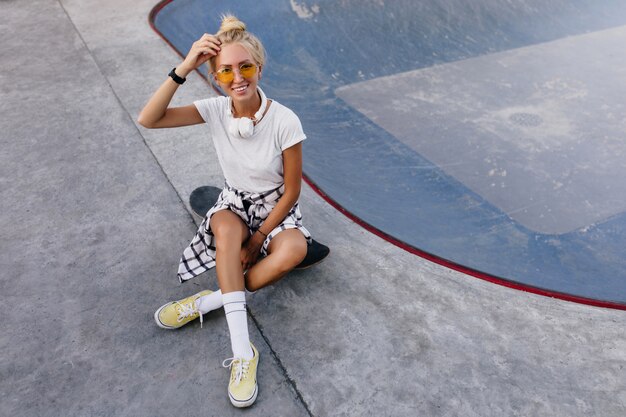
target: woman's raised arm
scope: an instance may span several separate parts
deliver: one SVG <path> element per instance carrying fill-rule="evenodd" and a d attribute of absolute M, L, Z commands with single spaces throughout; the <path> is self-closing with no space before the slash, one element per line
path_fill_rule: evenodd
<path fill-rule="evenodd" d="M 159 87 L 141 111 L 138 117 L 138 123 L 147 128 L 161 128 L 185 126 L 202 123 L 204 121 L 193 104 L 188 106 L 172 108 L 168 107 L 174 94 L 180 85 L 169 76 L 164 83 Z M 175 70 L 176 75 L 181 78 L 185 78 L 191 72 L 207 61 L 213 56 L 217 55 L 220 49 L 220 42 L 214 35 L 206 34 L 196 41 L 192 46 L 184 61 Z"/>

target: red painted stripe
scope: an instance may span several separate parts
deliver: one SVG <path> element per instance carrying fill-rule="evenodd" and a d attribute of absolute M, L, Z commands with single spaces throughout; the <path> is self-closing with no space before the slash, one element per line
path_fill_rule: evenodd
<path fill-rule="evenodd" d="M 364 221 L 350 212 L 330 197 L 305 174 L 303 174 L 304 181 L 320 196 L 328 203 L 355 223 L 392 244 L 408 252 L 435 263 L 476 278 L 509 288 L 539 295 L 596 307 L 626 310 L 626 304 L 593 299 L 540 288 L 523 284 L 492 275 L 461 265 L 425 251 L 419 249 L 399 240 Z M 184 58 L 183 54 L 157 29 L 154 23 L 157 14 L 168 4 L 175 0 L 162 0 L 150 12 L 148 19 L 151 27 L 171 48 Z M 197 69 L 195 70 L 211 87 L 217 94 L 224 94 Z"/>
<path fill-rule="evenodd" d="M 331 198 L 321 190 L 308 176 L 303 175 L 304 179 L 311 188 L 327 202 L 336 209 L 350 219 L 372 233 L 408 252 L 443 266 L 492 283 L 514 289 L 544 296 L 597 307 L 626 310 L 626 305 L 614 302 L 593 299 L 550 290 L 523 284 L 492 275 L 467 267 L 430 253 L 419 249 L 397 239 L 364 221 L 350 212 Z"/>

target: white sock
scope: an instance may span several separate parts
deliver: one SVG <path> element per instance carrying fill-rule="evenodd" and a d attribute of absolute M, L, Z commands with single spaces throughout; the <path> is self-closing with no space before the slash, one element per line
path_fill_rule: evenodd
<path fill-rule="evenodd" d="M 204 314 L 222 307 L 223 303 L 221 290 L 218 290 L 208 295 L 201 297 L 196 300 L 196 305 L 201 314 Z"/>
<path fill-rule="evenodd" d="M 206 314 L 219 308 L 223 307 L 223 296 L 221 290 L 217 290 L 206 296 L 202 296 L 196 300 L 196 305 L 201 314 Z M 246 295 L 251 295 L 256 293 L 256 291 L 248 291 L 246 288 Z"/>
<path fill-rule="evenodd" d="M 233 357 L 238 358 L 242 358 L 248 360 L 252 359 L 253 355 L 250 343 L 248 330 L 246 304 L 244 291 L 236 291 L 228 293 L 222 295 L 224 308 L 229 328 L 231 340 L 231 345 L 233 353 Z"/>

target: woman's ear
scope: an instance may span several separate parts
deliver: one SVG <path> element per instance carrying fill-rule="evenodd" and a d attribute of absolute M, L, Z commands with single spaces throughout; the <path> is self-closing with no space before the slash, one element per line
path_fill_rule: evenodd
<path fill-rule="evenodd" d="M 263 67 L 259 65 L 258 78 L 260 81 L 262 77 L 262 71 Z"/>

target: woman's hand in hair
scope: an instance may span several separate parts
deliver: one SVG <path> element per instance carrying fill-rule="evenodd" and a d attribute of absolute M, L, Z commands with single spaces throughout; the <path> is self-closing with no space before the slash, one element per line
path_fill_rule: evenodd
<path fill-rule="evenodd" d="M 176 71 L 179 76 L 184 77 L 189 73 L 208 61 L 211 57 L 215 56 L 219 53 L 221 42 L 214 35 L 208 34 L 204 34 L 201 38 L 194 42 L 182 64 L 178 66 Z"/>

